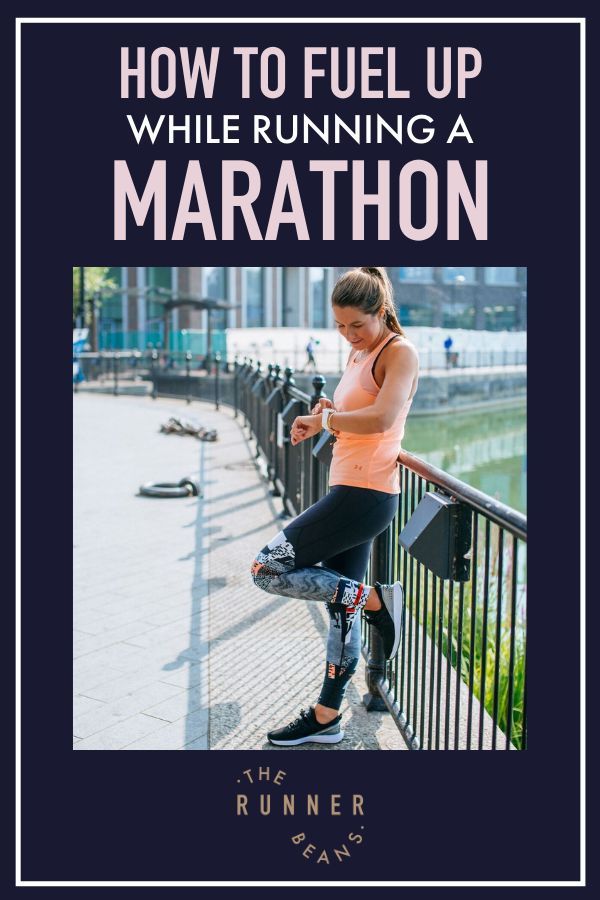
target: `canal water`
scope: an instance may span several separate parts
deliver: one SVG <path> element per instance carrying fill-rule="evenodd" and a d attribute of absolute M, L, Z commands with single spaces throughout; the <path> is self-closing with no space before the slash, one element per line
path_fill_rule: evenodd
<path fill-rule="evenodd" d="M 521 512 L 526 514 L 526 408 L 524 403 L 515 407 L 461 413 L 451 409 L 446 415 L 420 416 L 408 416 L 402 448 Z"/>

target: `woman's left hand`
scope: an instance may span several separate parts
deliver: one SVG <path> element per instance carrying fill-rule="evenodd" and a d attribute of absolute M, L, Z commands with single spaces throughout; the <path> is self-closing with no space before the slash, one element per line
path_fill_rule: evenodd
<path fill-rule="evenodd" d="M 298 417 L 293 421 L 290 431 L 290 439 L 293 446 L 304 440 L 317 434 L 321 429 L 321 415 L 308 415 Z"/>

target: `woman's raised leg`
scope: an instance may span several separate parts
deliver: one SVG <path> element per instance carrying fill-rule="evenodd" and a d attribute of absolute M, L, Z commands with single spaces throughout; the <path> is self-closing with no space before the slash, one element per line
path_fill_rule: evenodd
<path fill-rule="evenodd" d="M 326 495 L 293 520 L 286 528 L 278 533 L 257 555 L 251 567 L 252 578 L 257 586 L 270 593 L 302 599 L 326 602 L 336 617 L 336 643 L 340 652 L 336 665 L 343 667 L 344 646 L 352 634 L 352 625 L 363 607 L 377 609 L 381 601 L 373 587 L 362 582 L 366 565 L 362 560 L 357 568 L 351 567 L 360 577 L 354 578 L 331 567 L 316 565 L 323 559 L 331 560 L 370 541 L 388 526 L 397 510 L 397 496 L 355 487 L 336 485 Z M 342 555 L 344 562 L 352 557 Z"/>

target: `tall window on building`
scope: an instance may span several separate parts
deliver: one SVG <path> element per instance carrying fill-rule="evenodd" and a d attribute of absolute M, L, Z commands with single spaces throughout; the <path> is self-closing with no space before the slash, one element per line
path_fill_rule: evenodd
<path fill-rule="evenodd" d="M 483 327 L 487 330 L 496 331 L 500 330 L 504 331 L 519 330 L 516 324 L 517 316 L 517 301 L 510 303 L 493 305 L 483 307 L 484 321 Z"/>
<path fill-rule="evenodd" d="M 114 293 L 107 293 L 102 304 L 102 318 L 118 322 L 122 322 L 122 301 L 123 295 L 121 294 L 122 286 L 122 267 L 110 267 L 107 272 L 107 280 L 115 284 Z"/>
<path fill-rule="evenodd" d="M 398 272 L 399 280 L 408 283 L 419 283 L 421 284 L 433 282 L 433 267 L 399 267 Z"/>
<path fill-rule="evenodd" d="M 326 273 L 324 267 L 310 267 L 309 272 L 310 307 L 312 310 L 312 320 L 311 327 L 318 328 L 323 328 L 327 327 Z"/>
<path fill-rule="evenodd" d="M 243 296 L 245 301 L 246 313 L 246 327 L 260 327 L 265 325 L 265 302 L 264 267 L 244 267 L 242 272 L 243 284 Z"/>
<path fill-rule="evenodd" d="M 469 329 L 475 326 L 475 299 L 473 286 L 476 282 L 476 267 L 443 267 L 442 272 L 442 279 L 446 287 L 444 291 L 445 296 L 442 303 L 442 324 L 444 328 L 462 328 Z"/>
<path fill-rule="evenodd" d="M 147 267 L 146 282 L 147 287 L 155 287 L 161 289 L 166 293 L 149 293 L 146 303 L 146 320 L 147 340 L 161 346 L 164 338 L 164 302 L 170 299 L 172 286 L 172 267 Z"/>
<path fill-rule="evenodd" d="M 122 267 L 109 267 L 106 274 L 107 282 L 112 283 L 115 288 L 108 288 L 104 291 L 99 316 L 99 348 L 104 349 L 121 349 L 122 345 L 123 315 L 123 296 L 120 292 L 122 281 Z"/>
<path fill-rule="evenodd" d="M 282 326 L 298 326 L 300 322 L 300 269 L 297 267 L 284 267 L 282 283 L 283 290 L 282 305 Z"/>
<path fill-rule="evenodd" d="M 203 296 L 212 299 L 227 299 L 227 276 L 225 267 L 208 267 L 204 266 L 202 272 Z M 225 330 L 227 326 L 227 310 L 215 310 L 210 313 L 212 317 L 211 321 L 213 330 Z"/>
<path fill-rule="evenodd" d="M 430 326 L 434 324 L 433 309 L 435 305 L 435 293 L 437 289 L 434 284 L 434 267 L 389 267 L 388 271 L 394 290 L 396 306 L 401 324 L 408 326 Z"/>
<path fill-rule="evenodd" d="M 452 328 L 473 329 L 475 326 L 475 305 L 471 302 L 452 302 L 446 305 L 443 311 L 443 328 Z"/>
<path fill-rule="evenodd" d="M 484 278 L 485 284 L 492 285 L 498 285 L 513 286 L 517 284 L 517 267 L 485 267 L 484 272 Z"/>

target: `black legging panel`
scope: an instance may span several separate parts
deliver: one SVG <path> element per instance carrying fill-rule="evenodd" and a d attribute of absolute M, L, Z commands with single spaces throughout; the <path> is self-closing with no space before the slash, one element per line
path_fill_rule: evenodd
<path fill-rule="evenodd" d="M 330 618 L 330 625 L 327 643 L 327 663 L 324 684 L 319 702 L 339 709 L 347 681 L 355 670 L 360 654 L 360 629 L 353 625 L 365 603 L 370 589 L 364 582 L 373 540 L 389 526 L 398 509 L 398 495 L 353 486 L 333 485 L 326 495 L 298 516 L 266 545 L 253 561 L 252 574 L 255 584 L 270 593 L 302 599 L 326 602 Z"/>

